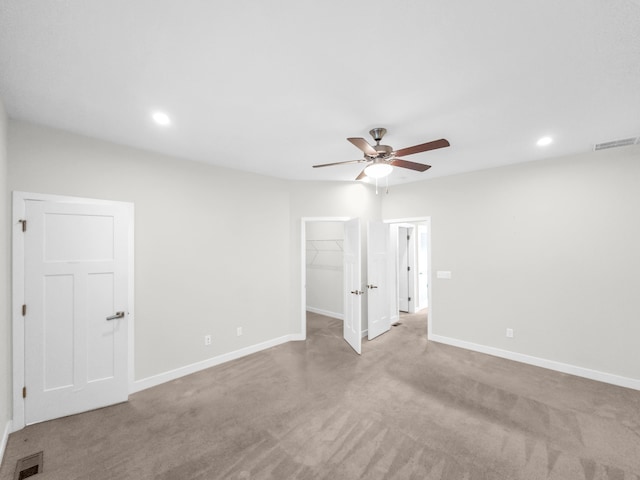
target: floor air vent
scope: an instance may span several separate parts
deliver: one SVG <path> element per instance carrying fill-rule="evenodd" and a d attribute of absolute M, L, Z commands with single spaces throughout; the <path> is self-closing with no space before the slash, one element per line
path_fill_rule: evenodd
<path fill-rule="evenodd" d="M 629 138 L 620 140 L 612 141 L 596 144 L 594 146 L 594 151 L 612 148 L 627 146 L 629 145 L 640 144 L 640 137 L 633 137 Z"/>
<path fill-rule="evenodd" d="M 15 473 L 13 480 L 22 480 L 42 472 L 43 470 L 43 451 L 37 453 L 23 458 L 17 461 Z"/>

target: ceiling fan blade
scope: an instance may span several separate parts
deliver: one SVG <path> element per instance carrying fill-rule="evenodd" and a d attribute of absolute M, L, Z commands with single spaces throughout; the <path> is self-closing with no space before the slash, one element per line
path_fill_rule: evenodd
<path fill-rule="evenodd" d="M 313 168 L 325 167 L 330 166 L 345 164 L 349 164 L 366 162 L 369 160 L 361 159 L 360 160 L 356 160 L 339 162 L 329 163 L 325 164 L 313 165 Z"/>
<path fill-rule="evenodd" d="M 355 180 L 360 180 L 366 176 L 365 172 L 366 168 L 357 176 Z"/>
<path fill-rule="evenodd" d="M 447 147 L 451 145 L 445 138 L 437 140 L 414 146 L 405 148 L 397 151 L 395 153 L 396 156 L 404 156 L 408 155 L 427 151 Z"/>
<path fill-rule="evenodd" d="M 347 140 L 353 144 L 367 155 L 372 156 L 377 156 L 378 152 L 363 138 L 347 138 Z"/>
<path fill-rule="evenodd" d="M 389 163 L 393 166 L 410 169 L 422 172 L 427 170 L 432 167 L 429 165 L 408 161 L 401 159 L 397 158 Z"/>

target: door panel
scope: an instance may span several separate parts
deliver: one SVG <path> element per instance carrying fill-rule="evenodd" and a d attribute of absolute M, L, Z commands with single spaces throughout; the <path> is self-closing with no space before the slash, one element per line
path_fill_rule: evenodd
<path fill-rule="evenodd" d="M 115 375 L 115 336 L 113 330 L 114 324 L 103 319 L 113 314 L 115 302 L 114 287 L 114 273 L 102 273 L 100 274 L 90 274 L 87 278 L 87 307 L 88 311 L 87 320 L 87 381 L 91 382 L 109 378 Z"/>
<path fill-rule="evenodd" d="M 418 250 L 418 281 L 419 303 L 419 308 L 424 310 L 428 305 L 428 231 L 426 225 L 419 225 L 418 228 L 419 241 Z"/>
<path fill-rule="evenodd" d="M 44 390 L 51 390 L 72 385 L 73 381 L 73 296 L 74 284 L 72 275 L 52 275 L 44 278 L 44 305 L 48 306 L 46 316 L 43 320 L 44 337 L 43 342 L 44 368 Z"/>
<path fill-rule="evenodd" d="M 345 222 L 344 231 L 344 283 L 344 311 L 343 334 L 344 338 L 359 355 L 361 352 L 361 302 L 362 296 L 361 273 L 361 255 L 360 232 L 360 222 L 358 218 Z"/>
<path fill-rule="evenodd" d="M 389 262 L 389 225 L 381 222 L 369 222 L 367 226 L 367 274 L 368 278 L 367 287 L 368 315 L 368 339 L 370 340 L 390 330 L 390 298 L 393 293 L 389 276 L 388 266 Z"/>
<path fill-rule="evenodd" d="M 113 240 L 114 226 L 114 221 L 113 217 L 99 215 L 77 214 L 62 214 L 47 212 L 44 217 L 46 237 L 45 248 L 45 262 L 52 262 L 89 261 L 112 260 L 114 256 L 114 244 Z M 69 241 L 69 239 L 76 239 L 76 241 Z"/>
<path fill-rule="evenodd" d="M 25 201 L 28 228 L 25 234 L 25 302 L 28 306 L 25 321 L 25 382 L 27 389 L 25 404 L 25 421 L 30 424 L 97 408 L 128 400 L 127 337 L 127 317 L 110 321 L 105 319 L 118 311 L 127 311 L 128 304 L 127 291 L 128 220 L 125 208 L 120 205 L 99 205 L 37 201 Z"/>

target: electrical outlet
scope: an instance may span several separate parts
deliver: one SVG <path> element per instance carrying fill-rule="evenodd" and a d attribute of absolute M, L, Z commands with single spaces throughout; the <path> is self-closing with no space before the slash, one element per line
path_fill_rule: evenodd
<path fill-rule="evenodd" d="M 514 337 L 514 333 L 513 329 L 509 328 L 507 328 L 506 331 L 506 337 L 508 338 L 512 338 Z"/>
<path fill-rule="evenodd" d="M 204 340 L 205 347 L 206 346 L 208 346 L 212 344 L 212 336 L 210 335 L 205 335 Z"/>
<path fill-rule="evenodd" d="M 243 335 L 242 328 L 243 327 L 237 327 L 237 336 L 241 336 Z"/>

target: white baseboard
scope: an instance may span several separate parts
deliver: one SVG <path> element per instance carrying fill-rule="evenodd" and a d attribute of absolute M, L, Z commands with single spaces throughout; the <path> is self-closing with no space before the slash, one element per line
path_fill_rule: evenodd
<path fill-rule="evenodd" d="M 9 435 L 12 431 L 12 421 L 8 420 L 5 426 L 3 434 L 1 439 L 0 440 L 0 464 L 2 464 L 2 462 L 7 444 Z"/>
<path fill-rule="evenodd" d="M 368 329 L 364 329 L 362 332 L 362 338 L 368 337 Z"/>
<path fill-rule="evenodd" d="M 287 335 L 224 354 L 199 362 L 156 375 L 135 381 L 130 385 L 129 390 L 130 394 L 134 393 L 165 383 L 190 374 L 236 359 L 294 340 L 299 340 L 299 335 Z"/>
<path fill-rule="evenodd" d="M 319 314 L 333 318 L 339 319 L 340 320 L 344 320 L 344 315 L 341 313 L 334 312 L 326 310 L 308 306 L 307 305 L 306 310 L 310 312 Z"/>
<path fill-rule="evenodd" d="M 429 340 L 461 348 L 515 361 L 548 369 L 581 377 L 606 383 L 636 390 L 640 390 L 640 380 L 567 364 L 551 360 L 536 357 L 469 342 L 439 335 L 430 335 Z"/>

